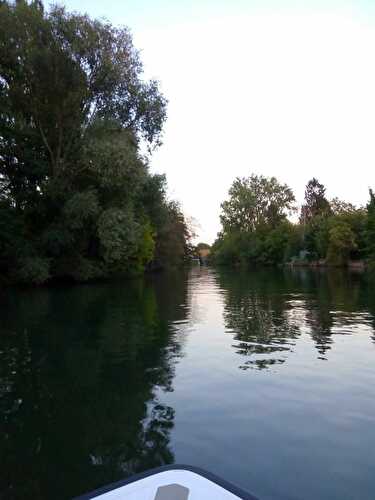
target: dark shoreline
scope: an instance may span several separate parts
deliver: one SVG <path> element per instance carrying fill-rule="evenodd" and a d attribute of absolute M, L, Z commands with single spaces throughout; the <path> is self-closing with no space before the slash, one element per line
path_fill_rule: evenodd
<path fill-rule="evenodd" d="M 317 261 L 309 261 L 311 262 L 303 261 L 289 262 L 284 264 L 283 266 L 292 268 L 296 267 L 311 268 L 316 268 L 337 269 L 348 269 L 358 271 L 366 271 L 368 267 L 367 263 L 364 261 L 350 261 L 343 265 L 333 265 L 328 263 L 324 260 L 319 260 Z"/>

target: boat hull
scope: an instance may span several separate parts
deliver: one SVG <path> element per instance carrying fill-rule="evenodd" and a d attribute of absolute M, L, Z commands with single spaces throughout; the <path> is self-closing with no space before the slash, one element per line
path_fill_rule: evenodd
<path fill-rule="evenodd" d="M 213 474 L 199 468 L 183 465 L 172 465 L 157 468 L 125 479 L 78 497 L 74 500 L 86 500 L 95 498 L 99 500 L 210 500 L 258 500 L 254 496 Z"/>

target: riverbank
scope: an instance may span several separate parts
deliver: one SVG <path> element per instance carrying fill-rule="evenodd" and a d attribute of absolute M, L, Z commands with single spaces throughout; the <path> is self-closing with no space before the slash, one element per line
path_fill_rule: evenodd
<path fill-rule="evenodd" d="M 368 269 L 368 265 L 366 261 L 362 260 L 354 261 L 349 261 L 344 265 L 336 265 L 328 263 L 324 258 L 319 260 L 311 261 L 301 260 L 297 260 L 289 262 L 284 264 L 284 266 L 293 268 L 294 267 L 298 267 L 321 268 L 340 268 L 344 269 L 346 268 L 351 270 L 360 271 L 364 271 Z"/>

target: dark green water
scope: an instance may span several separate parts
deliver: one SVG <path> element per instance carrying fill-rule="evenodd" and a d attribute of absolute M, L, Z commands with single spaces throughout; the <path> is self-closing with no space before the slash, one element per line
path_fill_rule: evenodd
<path fill-rule="evenodd" d="M 375 491 L 375 291 L 358 275 L 298 271 L 220 272 L 205 268 L 193 268 L 190 272 L 156 276 L 140 281 L 24 291 L 4 291 L 0 297 L 0 498 L 5 499 L 66 499 L 139 471 L 172 462 L 201 466 L 258 495 L 261 500 L 323 499 L 338 500 L 374 500 Z"/>

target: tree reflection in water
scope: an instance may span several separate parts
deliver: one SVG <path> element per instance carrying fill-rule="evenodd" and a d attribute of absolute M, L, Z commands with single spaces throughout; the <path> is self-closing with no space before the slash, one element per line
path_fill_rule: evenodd
<path fill-rule="evenodd" d="M 250 272 L 226 271 L 220 270 L 216 276 L 224 297 L 224 320 L 227 331 L 233 334 L 235 342 L 233 346 L 237 353 L 247 358 L 239 367 L 244 370 L 253 368 L 261 370 L 285 363 L 291 353 L 297 339 L 303 334 L 311 335 L 318 352 L 318 358 L 324 360 L 334 341 L 334 335 L 352 334 L 351 325 L 356 323 L 362 309 L 366 315 L 368 305 L 361 284 L 361 276 L 343 271 L 314 271 L 307 269 L 299 269 L 295 271 L 285 270 L 259 270 Z"/>
<path fill-rule="evenodd" d="M 362 371 L 360 361 L 350 359 L 351 347 L 365 356 L 368 336 L 374 340 L 375 293 L 361 276 L 343 272 L 322 272 L 305 269 L 291 270 L 225 271 L 196 267 L 188 273 L 156 275 L 147 279 L 122 283 L 6 292 L 0 299 L 1 314 L 0 339 L 0 498 L 7 500 L 40 499 L 65 499 L 142 470 L 174 461 L 173 449 L 179 454 L 179 441 L 189 457 L 196 457 L 195 425 L 203 425 L 204 435 L 214 436 L 202 446 L 211 458 L 221 453 L 224 469 L 238 472 L 241 468 L 233 467 L 233 454 L 225 458 L 226 444 L 220 447 L 217 435 L 229 428 L 239 451 L 245 455 L 252 432 L 239 426 L 238 413 L 221 411 L 224 407 L 241 406 L 240 414 L 250 415 L 254 408 L 248 391 L 249 368 L 267 373 L 267 382 L 258 378 L 259 372 L 253 372 L 258 384 L 277 384 L 286 408 L 296 389 L 304 391 L 304 382 L 294 383 L 307 362 L 307 387 L 328 398 L 323 386 L 313 385 L 314 371 L 324 367 L 326 376 L 337 366 L 349 367 L 346 382 L 349 400 L 370 410 L 367 382 L 368 358 Z M 337 336 L 358 334 L 367 341 L 347 343 L 343 358 L 331 364 L 314 358 L 333 361 Z M 340 444 L 345 438 L 326 398 L 328 421 L 334 420 L 331 429 Z M 295 421 L 302 429 L 312 410 L 309 402 L 299 395 L 307 413 L 294 414 Z M 360 386 L 350 383 L 354 367 L 366 382 Z M 201 393 L 195 384 L 206 378 L 205 388 L 213 388 L 213 394 Z M 182 376 L 175 378 L 176 365 L 185 350 L 189 354 L 180 365 Z M 174 429 L 175 408 L 183 425 Z M 222 383 L 220 400 L 214 392 Z M 363 392 L 357 398 L 349 392 L 357 393 L 358 386 Z M 164 394 L 176 386 L 176 394 Z M 245 378 L 237 367 L 248 371 Z M 246 481 L 247 473 L 236 478 Z M 233 400 L 233 389 L 239 400 Z M 228 363 L 222 371 L 221 362 Z M 263 412 L 257 423 L 263 422 Z M 303 457 L 305 442 L 300 450 Z"/>
<path fill-rule="evenodd" d="M 172 279 L 173 294 L 169 293 L 167 303 L 163 303 L 164 293 L 157 279 L 152 284 L 138 281 L 115 285 L 104 285 L 15 293 L 2 298 L 3 319 L 1 330 L 0 374 L 1 420 L 0 453 L 1 499 L 37 499 L 58 498 L 65 499 L 142 470 L 173 462 L 174 458 L 169 446 L 169 437 L 174 421 L 174 409 L 159 402 L 155 390 L 171 391 L 176 360 L 182 355 L 181 339 L 170 330 L 168 320 L 184 320 L 186 311 L 179 306 L 186 302 L 186 279 Z M 17 316 L 17 331 L 11 329 Z"/>

